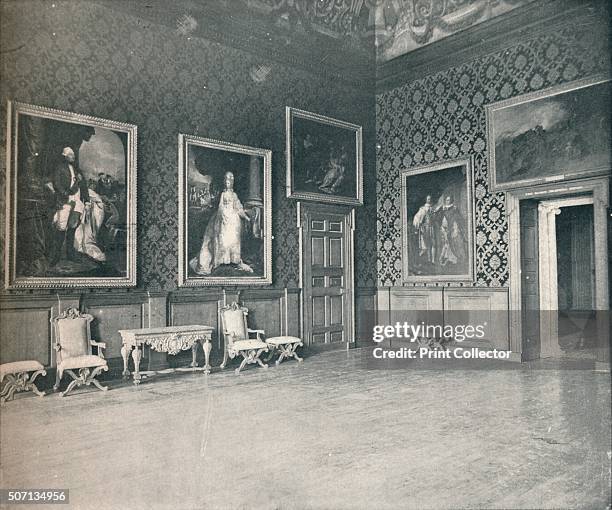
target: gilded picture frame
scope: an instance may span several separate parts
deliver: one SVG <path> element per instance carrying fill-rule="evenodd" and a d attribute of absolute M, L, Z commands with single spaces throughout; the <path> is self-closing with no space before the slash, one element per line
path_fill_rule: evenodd
<path fill-rule="evenodd" d="M 297 199 L 358 206 L 363 204 L 363 186 L 362 127 L 348 122 L 286 106 L 286 179 L 287 197 Z"/>
<path fill-rule="evenodd" d="M 10 101 L 7 106 L 7 148 L 5 262 L 4 282 L 6 289 L 131 287 L 136 285 L 137 185 L 137 125 L 129 124 L 51 108 Z"/>
<path fill-rule="evenodd" d="M 609 76 L 597 75 L 485 105 L 488 143 L 490 186 L 493 191 L 502 191 L 558 181 L 591 177 L 610 173 L 611 164 L 610 101 L 611 82 Z"/>
<path fill-rule="evenodd" d="M 403 283 L 432 283 L 461 282 L 470 283 L 474 281 L 474 249 L 473 241 L 474 223 L 472 182 L 473 164 L 472 157 L 412 168 L 401 171 L 402 260 Z"/>
<path fill-rule="evenodd" d="M 178 146 L 179 188 L 179 287 L 215 286 L 268 285 L 272 283 L 272 246 L 271 150 L 251 147 L 185 134 L 179 134 Z"/>

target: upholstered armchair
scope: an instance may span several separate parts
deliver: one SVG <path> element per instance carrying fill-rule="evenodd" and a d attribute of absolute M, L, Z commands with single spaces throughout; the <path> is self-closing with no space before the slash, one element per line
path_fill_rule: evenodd
<path fill-rule="evenodd" d="M 234 301 L 231 305 L 227 305 L 221 308 L 220 313 L 221 324 L 224 341 L 224 358 L 220 368 L 224 369 L 229 359 L 232 359 L 237 356 L 242 356 L 242 361 L 239 367 L 234 370 L 237 375 L 246 365 L 255 363 L 264 368 L 268 366 L 260 358 L 261 354 L 268 351 L 268 346 L 263 340 L 264 330 L 252 330 L 247 327 L 247 323 L 248 309 L 240 306 Z"/>
<path fill-rule="evenodd" d="M 67 309 L 58 316 L 51 319 L 55 330 L 55 346 L 57 363 L 56 380 L 54 387 L 55 392 L 59 389 L 61 380 L 64 372 L 70 375 L 72 379 L 65 391 L 59 394 L 65 396 L 76 387 L 92 384 L 101 390 L 106 391 L 107 387 L 101 385 L 96 378 L 102 371 L 108 371 L 107 362 L 103 355 L 102 349 L 107 348 L 105 343 L 91 340 L 90 325 L 93 318 L 90 314 L 80 313 L 77 308 L 72 307 Z M 93 354 L 94 346 L 97 350 L 97 354 Z M 74 371 L 78 369 L 78 376 Z"/>

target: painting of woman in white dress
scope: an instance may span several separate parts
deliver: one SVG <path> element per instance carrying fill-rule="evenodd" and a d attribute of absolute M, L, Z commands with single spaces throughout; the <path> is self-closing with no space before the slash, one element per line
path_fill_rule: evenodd
<path fill-rule="evenodd" d="M 258 284 L 271 283 L 271 268 L 270 151 L 252 148 L 181 134 L 180 187 L 180 242 L 181 258 L 179 272 L 181 286 Z"/>
<path fill-rule="evenodd" d="M 214 269 L 230 264 L 235 266 L 239 270 L 253 274 L 253 269 L 247 264 L 242 261 L 241 255 L 242 221 L 250 222 L 251 218 L 247 215 L 240 200 L 233 189 L 234 183 L 234 173 L 227 171 L 224 177 L 225 188 L 221 195 L 217 211 L 208 223 L 198 257 L 191 259 L 189 265 L 194 272 L 200 275 L 210 275 Z"/>

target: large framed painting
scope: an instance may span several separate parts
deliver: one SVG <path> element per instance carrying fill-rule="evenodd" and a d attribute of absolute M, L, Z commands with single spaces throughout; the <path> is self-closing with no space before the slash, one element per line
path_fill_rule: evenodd
<path fill-rule="evenodd" d="M 486 106 L 491 187 L 494 191 L 499 191 L 562 180 L 574 179 L 609 173 L 611 160 L 610 106 L 611 102 L 610 93 L 611 83 L 609 77 L 597 76 L 504 100 Z"/>
<path fill-rule="evenodd" d="M 182 134 L 179 137 L 179 286 L 201 286 L 256 285 L 272 283 L 271 264 L 271 151 Z"/>
<path fill-rule="evenodd" d="M 401 209 L 403 229 L 402 242 L 403 280 L 407 283 L 419 283 L 461 281 L 470 282 L 474 281 L 473 251 L 472 162 L 470 158 L 404 170 L 401 174 Z"/>
<path fill-rule="evenodd" d="M 137 126 L 18 102 L 8 102 L 8 145 L 6 204 L 5 287 L 12 288 L 119 287 L 135 286 L 136 282 L 136 169 Z"/>
<path fill-rule="evenodd" d="M 287 196 L 291 198 L 354 205 L 361 205 L 363 201 L 362 150 L 362 127 L 354 124 L 293 108 L 286 106 L 286 124 Z"/>

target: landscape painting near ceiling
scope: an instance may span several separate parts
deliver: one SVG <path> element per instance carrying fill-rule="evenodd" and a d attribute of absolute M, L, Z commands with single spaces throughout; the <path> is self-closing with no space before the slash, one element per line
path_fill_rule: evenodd
<path fill-rule="evenodd" d="M 610 104 L 610 81 L 599 77 L 579 81 L 494 103 L 486 106 L 489 150 L 489 163 L 492 190 L 502 190 L 560 180 L 584 177 L 609 173 L 611 161 Z"/>
<path fill-rule="evenodd" d="M 424 282 L 473 281 L 473 256 L 472 168 L 471 159 L 464 159 L 406 170 L 401 173 L 403 234 L 402 243 L 403 279 L 405 283 Z"/>
<path fill-rule="evenodd" d="M 271 151 L 187 135 L 179 135 L 179 285 L 184 286 L 271 284 Z"/>
<path fill-rule="evenodd" d="M 14 102 L 7 105 L 10 118 L 9 143 L 10 151 L 7 180 L 7 229 L 5 285 L 9 288 L 114 287 L 136 285 L 136 126 L 93 117 Z"/>
<path fill-rule="evenodd" d="M 362 130 L 361 126 L 292 108 L 286 108 L 287 149 L 287 197 L 325 202 L 358 205 L 363 204 L 362 189 Z"/>

